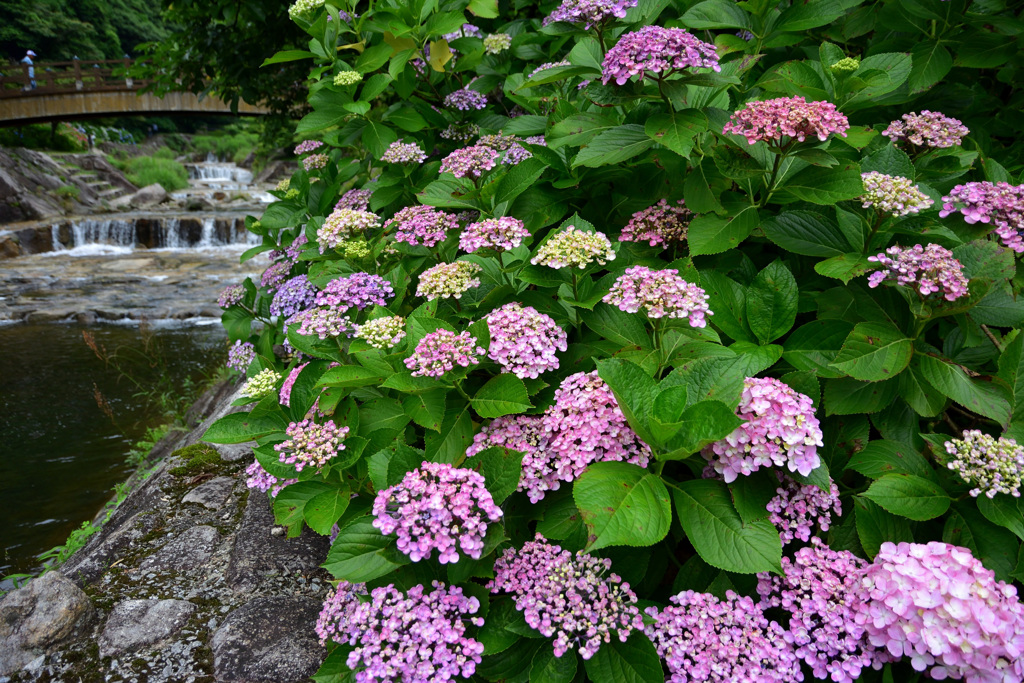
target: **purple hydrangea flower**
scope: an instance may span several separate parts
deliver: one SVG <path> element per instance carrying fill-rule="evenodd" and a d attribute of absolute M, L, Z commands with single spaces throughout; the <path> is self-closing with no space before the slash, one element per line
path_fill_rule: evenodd
<path fill-rule="evenodd" d="M 426 160 L 427 156 L 419 146 L 415 143 L 405 143 L 401 139 L 392 143 L 381 157 L 381 161 L 389 163 L 421 163 Z"/>
<path fill-rule="evenodd" d="M 412 376 L 440 377 L 457 366 L 466 367 L 479 363 L 479 357 L 485 354 L 486 350 L 477 345 L 477 340 L 467 331 L 458 334 L 442 328 L 424 336 L 416 346 L 412 355 L 404 361 L 406 367 L 412 371 Z"/>
<path fill-rule="evenodd" d="M 334 208 L 335 211 L 346 209 L 363 212 L 367 211 L 369 207 L 369 202 L 372 194 L 372 190 L 355 188 L 347 191 L 339 199 Z"/>
<path fill-rule="evenodd" d="M 279 405 L 290 406 L 290 397 L 295 383 L 300 373 L 308 364 L 308 362 L 304 362 L 292 369 L 282 384 L 279 393 Z"/>
<path fill-rule="evenodd" d="M 258 461 L 254 461 L 245 469 L 247 488 L 260 490 L 262 492 L 270 492 L 271 497 L 275 497 L 279 494 L 281 490 L 290 485 L 298 482 L 298 478 L 286 479 L 280 479 L 268 473 Z"/>
<path fill-rule="evenodd" d="M 451 173 L 457 178 L 469 177 L 478 178 L 486 171 L 494 168 L 500 155 L 498 151 L 490 147 L 482 145 L 475 145 L 455 150 L 441 161 L 440 173 Z"/>
<path fill-rule="evenodd" d="M 397 212 L 390 222 L 396 226 L 395 241 L 404 242 L 414 246 L 420 245 L 430 248 L 435 246 L 446 238 L 446 231 L 458 229 L 459 225 L 456 216 L 426 205 L 406 207 Z"/>
<path fill-rule="evenodd" d="M 310 283 L 306 275 L 298 275 L 285 282 L 275 294 L 271 302 L 269 310 L 271 314 L 285 317 L 289 317 L 306 310 L 315 304 L 316 287 Z"/>
<path fill-rule="evenodd" d="M 260 281 L 261 287 L 266 287 L 272 294 L 277 288 L 277 287 L 287 280 L 292 267 L 292 263 L 288 261 L 280 261 L 270 265 L 262 274 Z"/>
<path fill-rule="evenodd" d="M 560 22 L 582 25 L 585 30 L 589 30 L 607 21 L 625 18 L 627 10 L 637 6 L 637 0 L 565 0 L 543 21 L 543 25 Z"/>
<path fill-rule="evenodd" d="M 1024 448 L 1013 439 L 1002 438 L 997 439 L 978 430 L 965 430 L 961 439 L 954 439 L 945 443 L 946 452 L 951 457 L 947 463 L 948 469 L 955 471 L 964 481 L 975 486 L 970 492 L 970 496 L 977 497 L 983 493 L 989 498 L 994 498 L 998 494 L 1008 494 L 1014 497 L 1020 497 L 1020 487 L 1024 478 Z"/>
<path fill-rule="evenodd" d="M 227 367 L 241 372 L 245 372 L 255 358 L 256 354 L 254 345 L 249 342 L 244 342 L 237 340 L 232 347 L 229 348 L 228 355 Z"/>
<path fill-rule="evenodd" d="M 649 318 L 687 319 L 691 327 L 702 328 L 706 326 L 705 315 L 712 315 L 707 303 L 709 297 L 701 287 L 687 282 L 678 276 L 678 270 L 668 269 L 656 271 L 644 266 L 632 266 L 616 279 L 611 289 L 601 301 L 615 306 L 626 313 L 637 313 L 642 307 Z"/>
<path fill-rule="evenodd" d="M 646 26 L 638 31 L 627 33 L 620 38 L 619 42 L 606 53 L 602 65 L 602 83 L 606 84 L 613 79 L 617 85 L 623 85 L 633 76 L 639 76 L 642 81 L 647 72 L 658 74 L 669 74 L 675 71 L 686 69 L 709 68 L 716 72 L 721 71 L 715 46 L 700 40 L 684 29 Z"/>
<path fill-rule="evenodd" d="M 655 205 L 634 213 L 619 237 L 619 241 L 640 242 L 647 242 L 652 246 L 660 245 L 664 246 L 685 241 L 689 224 L 695 215 L 685 207 L 684 200 L 679 199 L 676 206 L 670 205 L 664 198 Z"/>
<path fill-rule="evenodd" d="M 298 314 L 289 320 L 289 323 L 298 323 L 297 334 L 310 336 L 315 335 L 322 340 L 332 337 L 338 337 L 342 335 L 353 336 L 355 328 L 350 317 L 342 314 L 345 309 L 332 308 L 311 308 Z"/>
<path fill-rule="evenodd" d="M 968 282 L 962 271 L 962 266 L 949 250 L 937 244 L 929 244 L 923 247 L 919 244 L 911 248 L 904 248 L 897 246 L 890 247 L 883 253 L 868 257 L 869 261 L 878 262 L 880 269 L 872 272 L 868 279 L 869 288 L 873 288 L 888 280 L 895 280 L 898 285 L 914 287 L 924 297 L 937 293 L 950 302 L 968 294 Z"/>
<path fill-rule="evenodd" d="M 897 143 L 904 141 L 918 147 L 947 148 L 961 145 L 963 137 L 969 134 L 969 130 L 959 120 L 946 116 L 939 112 L 932 112 L 928 110 L 923 110 L 920 115 L 915 112 L 902 115 L 902 121 L 894 121 L 882 132 L 882 136 L 887 136 Z"/>
<path fill-rule="evenodd" d="M 241 285 L 230 285 L 222 291 L 217 300 L 219 307 L 226 309 L 243 301 L 245 294 L 245 288 Z"/>
<path fill-rule="evenodd" d="M 325 144 L 321 141 L 315 140 L 307 140 L 300 143 L 294 150 L 294 155 L 302 155 L 311 153 L 321 148 Z"/>
<path fill-rule="evenodd" d="M 988 182 L 971 182 L 953 187 L 949 195 L 942 197 L 943 206 L 938 216 L 943 217 L 959 211 L 967 223 L 974 224 L 979 222 L 993 225 L 993 230 L 1007 247 L 1018 253 L 1024 253 L 1024 185 L 1014 186 L 1005 182 L 992 183 Z"/>
<path fill-rule="evenodd" d="M 807 542 L 811 539 L 816 527 L 823 531 L 828 531 L 831 524 L 831 515 L 833 510 L 837 516 L 842 515 L 842 510 L 838 487 L 830 478 L 830 490 L 827 492 L 812 484 L 802 484 L 785 475 L 776 471 L 780 483 L 775 496 L 768 502 L 769 521 L 779 530 L 781 541 L 784 546 L 796 539 Z"/>
<path fill-rule="evenodd" d="M 285 248 L 284 257 L 292 264 L 297 263 L 300 255 L 303 250 L 302 247 L 309 242 L 305 233 L 300 233 L 286 249 Z"/>
<path fill-rule="evenodd" d="M 481 93 L 465 88 L 450 92 L 444 99 L 444 103 L 445 107 L 462 111 L 479 110 L 485 109 L 487 104 L 487 97 Z"/>
<path fill-rule="evenodd" d="M 513 217 L 498 217 L 469 224 L 461 233 L 459 245 L 460 249 L 469 253 L 486 248 L 502 251 L 511 250 L 521 245 L 523 240 L 530 235 L 523 222 Z"/>
<path fill-rule="evenodd" d="M 493 311 L 486 316 L 490 337 L 489 358 L 501 366 L 503 372 L 509 372 L 521 378 L 536 378 L 546 371 L 559 369 L 559 361 L 555 351 L 567 351 L 567 335 L 552 318 L 531 307 L 512 302 Z"/>
<path fill-rule="evenodd" d="M 329 282 L 322 291 L 317 294 L 315 301 L 317 305 L 343 310 L 353 307 L 362 310 L 371 305 L 387 306 L 387 300 L 395 295 L 391 282 L 378 275 L 360 272 L 337 278 Z"/>
<path fill-rule="evenodd" d="M 281 462 L 287 464 L 294 464 L 298 473 L 308 466 L 314 467 L 319 473 L 345 446 L 342 442 L 349 431 L 349 426 L 337 427 L 331 419 L 322 424 L 316 423 L 309 419 L 290 423 L 285 432 L 289 439 L 274 446 Z"/>
<path fill-rule="evenodd" d="M 784 136 L 802 142 L 811 137 L 825 142 L 832 133 L 845 137 L 849 126 L 848 118 L 836 109 L 833 103 L 821 101 L 807 102 L 802 96 L 791 97 L 749 102 L 741 109 L 733 113 L 729 121 L 723 128 L 724 133 L 743 135 L 751 145 L 761 141 L 778 144 Z"/>

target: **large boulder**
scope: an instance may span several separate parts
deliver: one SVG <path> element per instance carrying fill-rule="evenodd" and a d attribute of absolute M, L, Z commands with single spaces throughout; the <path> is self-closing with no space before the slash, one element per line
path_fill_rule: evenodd
<path fill-rule="evenodd" d="M 112 209 L 125 209 L 131 207 L 141 209 L 152 208 L 169 199 L 169 195 L 165 189 L 158 183 L 154 183 L 143 188 L 132 194 L 119 197 L 113 200 L 109 204 Z"/>
<path fill-rule="evenodd" d="M 133 599 L 123 601 L 116 605 L 110 615 L 99 638 L 99 649 L 101 657 L 152 647 L 172 636 L 185 626 L 197 607 L 188 601 L 172 599 L 160 600 Z"/>

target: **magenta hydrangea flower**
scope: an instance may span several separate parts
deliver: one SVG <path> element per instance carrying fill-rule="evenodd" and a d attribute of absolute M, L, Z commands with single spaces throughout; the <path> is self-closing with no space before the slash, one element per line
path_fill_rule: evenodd
<path fill-rule="evenodd" d="M 959 211 L 967 223 L 974 224 L 979 222 L 992 225 L 994 231 L 1007 247 L 1018 253 L 1024 253 L 1024 185 L 1015 186 L 1005 182 L 992 183 L 988 182 L 971 182 L 953 187 L 949 195 L 942 197 L 943 206 L 938 216 L 943 217 Z"/>
<path fill-rule="evenodd" d="M 372 190 L 355 188 L 347 191 L 340 197 L 334 208 L 334 212 L 344 209 L 363 212 L 368 211 L 370 199 L 372 195 Z"/>
<path fill-rule="evenodd" d="M 445 34 L 442 36 L 446 41 L 451 42 L 460 38 L 469 37 L 482 39 L 484 36 L 483 31 L 478 27 L 472 24 L 466 23 L 462 25 L 461 29 Z"/>
<path fill-rule="evenodd" d="M 460 299 L 463 294 L 471 288 L 480 286 L 481 282 L 477 275 L 482 268 L 479 264 L 466 261 L 456 261 L 452 263 L 441 263 L 428 269 L 421 274 L 417 289 L 417 296 L 421 296 L 429 300 L 441 298 L 451 298 Z"/>
<path fill-rule="evenodd" d="M 536 378 L 546 371 L 559 369 L 559 361 L 555 351 L 565 352 L 567 348 L 567 335 L 552 318 L 531 307 L 512 302 L 493 311 L 486 316 L 490 337 L 489 358 L 501 366 L 503 372 L 509 372 L 521 378 Z"/>
<path fill-rule="evenodd" d="M 230 285 L 223 290 L 218 297 L 217 304 L 222 308 L 226 309 L 243 301 L 245 294 L 245 288 L 241 285 Z"/>
<path fill-rule="evenodd" d="M 479 110 L 485 109 L 487 104 L 487 98 L 483 94 L 468 88 L 463 88 L 449 93 L 444 99 L 444 106 L 450 109 L 454 109 L 462 111 Z"/>
<path fill-rule="evenodd" d="M 960 145 L 963 137 L 969 134 L 969 130 L 959 120 L 946 116 L 939 112 L 932 112 L 928 110 L 923 110 L 920 115 L 915 112 L 902 115 L 902 121 L 894 121 L 882 132 L 882 136 L 887 136 L 897 143 L 905 141 L 918 147 L 947 148 Z"/>
<path fill-rule="evenodd" d="M 290 485 L 298 482 L 298 478 L 284 479 L 280 479 L 268 473 L 259 462 L 254 460 L 245 470 L 247 488 L 252 489 L 256 489 L 264 493 L 270 492 L 271 497 L 275 497 L 279 494 L 281 490 Z"/>
<path fill-rule="evenodd" d="M 310 336 L 315 335 L 322 340 L 337 337 L 342 335 L 353 336 L 355 327 L 350 317 L 342 314 L 345 309 L 341 309 L 333 308 L 311 308 L 298 314 L 288 321 L 291 323 L 298 323 L 297 334 Z"/>
<path fill-rule="evenodd" d="M 406 367 L 412 371 L 412 376 L 440 377 L 457 366 L 466 367 L 480 363 L 478 356 L 484 355 L 487 351 L 477 345 L 477 340 L 467 331 L 458 334 L 442 328 L 424 336 L 417 345 L 412 355 L 404 361 Z"/>
<path fill-rule="evenodd" d="M 602 83 L 606 85 L 613 79 L 617 85 L 623 85 L 633 76 L 639 76 L 642 81 L 647 73 L 668 75 L 678 70 L 704 68 L 709 68 L 716 72 L 721 71 L 715 46 L 700 40 L 684 29 L 655 26 L 646 26 L 637 31 L 624 34 L 616 45 L 605 54 L 602 66 Z"/>
<path fill-rule="evenodd" d="M 642 307 L 649 318 L 687 319 L 691 327 L 702 328 L 706 326 L 705 315 L 712 315 L 707 303 L 709 297 L 701 287 L 687 282 L 678 276 L 678 270 L 668 269 L 656 271 L 644 266 L 632 266 L 616 279 L 611 289 L 601 301 L 615 306 L 626 313 L 637 313 Z"/>
<path fill-rule="evenodd" d="M 791 97 L 749 102 L 741 109 L 733 113 L 729 121 L 723 128 L 724 133 L 743 135 L 751 145 L 761 141 L 779 144 L 784 136 L 802 142 L 812 137 L 824 142 L 832 133 L 845 137 L 849 126 L 848 118 L 836 109 L 833 103 L 821 101 L 807 102 L 802 96 Z"/>
<path fill-rule="evenodd" d="M 325 144 L 321 141 L 315 140 L 306 140 L 297 145 L 294 150 L 294 155 L 302 155 L 311 153 L 321 148 Z"/>
<path fill-rule="evenodd" d="M 546 140 L 543 135 L 533 136 L 522 139 L 514 135 L 495 134 L 480 137 L 476 144 L 480 146 L 486 146 L 503 153 L 500 157 L 500 163 L 510 165 L 516 165 L 532 157 L 532 152 L 525 148 L 522 143 L 546 146 Z"/>
<path fill-rule="evenodd" d="M 534 541 L 528 542 L 520 549 L 508 548 L 494 563 L 494 579 L 487 584 L 492 593 L 511 592 L 517 609 L 523 613 L 527 624 L 546 637 L 554 636 L 553 649 L 557 658 L 575 649 L 585 661 L 594 656 L 603 643 L 610 643 L 613 635 L 621 642 L 625 642 L 633 630 L 643 629 L 643 620 L 636 605 L 637 596 L 619 576 L 610 572 L 612 561 L 578 552 L 574 555 L 558 546 L 549 543 L 538 533 Z"/>
<path fill-rule="evenodd" d="M 966 677 L 968 681 L 1021 681 L 1024 676 L 1024 613 L 1014 585 L 995 580 L 994 572 L 988 569 L 965 548 L 938 542 L 923 544 L 885 542 L 861 581 L 869 596 L 867 608 L 858 613 L 856 623 L 864 627 L 872 646 L 886 649 L 892 657 L 908 657 L 915 671 L 928 671 L 931 677 L 937 679 Z"/>
<path fill-rule="evenodd" d="M 663 199 L 654 205 L 634 213 L 619 237 L 619 241 L 640 242 L 647 242 L 652 246 L 669 246 L 669 244 L 680 243 L 686 240 L 689 223 L 695 215 L 685 207 L 684 199 L 677 200 L 675 207 Z"/>
<path fill-rule="evenodd" d="M 769 521 L 779 530 L 781 541 L 784 546 L 797 539 L 804 542 L 812 541 L 812 535 L 817 528 L 824 532 L 830 529 L 832 511 L 838 516 L 842 515 L 842 510 L 838 486 L 830 478 L 830 490 L 827 492 L 812 484 L 802 484 L 785 475 L 776 471 L 780 484 L 775 495 L 767 505 Z"/>
<path fill-rule="evenodd" d="M 851 683 L 859 678 L 863 670 L 874 665 L 879 658 L 877 650 L 868 642 L 863 625 L 857 623 L 857 615 L 866 608 L 867 594 L 861 583 L 867 563 L 847 551 L 834 551 L 816 537 L 811 539 L 812 545 L 797 550 L 792 560 L 782 557 L 783 577 L 766 573 L 758 574 L 757 592 L 761 597 L 760 609 L 781 608 L 789 613 L 788 627 L 785 636 L 786 641 L 794 646 L 796 655 L 811 668 L 816 679 L 829 679 L 838 683 Z"/>
<path fill-rule="evenodd" d="M 325 602 L 315 628 L 322 644 L 329 640 L 355 647 L 348 653 L 346 665 L 355 672 L 355 683 L 434 683 L 473 676 L 485 647 L 479 641 L 466 636 L 466 622 L 482 627 L 484 620 L 474 616 L 480 609 L 479 599 L 465 596 L 461 588 L 434 581 L 428 594 L 423 585 L 416 585 L 403 594 L 392 584 L 372 590 L 368 601 L 359 600 L 367 593 L 364 585 L 341 582 L 335 592 Z"/>
<path fill-rule="evenodd" d="M 725 482 L 730 483 L 740 475 L 746 476 L 763 467 L 784 466 L 790 471 L 805 476 L 822 464 L 816 448 L 823 445 L 821 429 L 811 399 L 774 378 L 746 378 L 737 411 L 738 416 L 747 421 L 725 438 L 706 447 L 702 453 L 718 474 L 722 475 Z"/>
<path fill-rule="evenodd" d="M 790 683 L 803 680 L 796 654 L 787 642 L 782 628 L 776 622 L 770 622 L 751 598 L 727 590 L 725 601 L 707 593 L 699 593 L 689 590 L 669 598 L 672 604 L 661 610 L 650 606 L 644 612 L 655 621 L 643 628 L 667 667 L 670 676 L 665 680 L 670 683 L 710 682 L 731 683 L 746 681 L 761 683 Z"/>
<path fill-rule="evenodd" d="M 348 209 L 343 209 L 334 210 L 317 231 L 317 238 L 320 254 L 325 253 L 327 249 L 334 249 L 350 238 L 360 236 L 367 231 L 381 226 L 380 217 L 371 212 Z"/>
<path fill-rule="evenodd" d="M 316 423 L 309 419 L 298 422 L 290 422 L 285 432 L 289 439 L 274 446 L 281 462 L 287 464 L 294 464 L 299 473 L 308 465 L 320 472 L 345 446 L 342 442 L 349 431 L 349 426 L 337 427 L 331 419 L 322 424 Z"/>
<path fill-rule="evenodd" d="M 269 309 L 271 315 L 277 315 L 285 317 L 289 317 L 308 309 L 314 304 L 316 292 L 315 286 L 309 282 L 306 275 L 299 275 L 286 281 L 276 292 L 271 302 Z"/>
<path fill-rule="evenodd" d="M 380 160 L 387 163 L 421 163 L 426 160 L 427 156 L 425 152 L 415 143 L 405 143 L 400 139 L 390 144 Z"/>
<path fill-rule="evenodd" d="M 308 365 L 307 361 L 293 368 L 285 379 L 279 391 L 279 404 L 287 407 L 290 406 L 290 397 L 295 383 L 300 373 Z"/>
<path fill-rule="evenodd" d="M 226 364 L 227 367 L 241 372 L 245 372 L 256 356 L 254 344 L 248 342 L 244 342 L 237 339 L 233 346 L 228 349 L 228 360 Z"/>
<path fill-rule="evenodd" d="M 488 523 L 500 520 L 503 513 L 495 504 L 482 475 L 471 469 L 454 468 L 450 464 L 423 462 L 419 468 L 407 473 L 399 484 L 378 492 L 373 505 L 373 526 L 386 535 L 397 533 L 397 548 L 415 562 L 431 558 L 434 549 L 439 553 L 438 561 L 442 564 L 459 562 L 460 551 L 469 558 L 481 559 Z"/>
<path fill-rule="evenodd" d="M 637 6 L 637 0 L 565 0 L 543 21 L 543 25 L 560 22 L 582 25 L 585 30 L 589 30 L 607 21 L 625 18 L 627 10 Z"/>
<path fill-rule="evenodd" d="M 530 235 L 523 222 L 513 217 L 499 217 L 471 223 L 461 232 L 459 245 L 460 249 L 469 253 L 486 248 L 502 251 L 511 250 L 521 245 L 524 239 Z"/>
<path fill-rule="evenodd" d="M 493 420 L 474 436 L 473 442 L 466 451 L 466 456 L 471 457 L 483 450 L 492 447 L 502 447 L 523 452 L 527 454 L 535 454 L 543 438 L 543 417 L 538 415 L 521 415 L 502 416 Z M 518 490 L 523 490 L 523 483 L 521 479 Z"/>
<path fill-rule="evenodd" d="M 414 246 L 420 245 L 430 248 L 445 240 L 446 236 L 446 231 L 458 229 L 459 225 L 456 216 L 426 205 L 421 205 L 410 207 L 406 207 L 397 212 L 389 223 L 394 224 L 396 228 L 395 241 L 404 242 Z"/>
<path fill-rule="evenodd" d="M 918 189 L 910 179 L 884 174 L 874 171 L 861 174 L 865 192 L 860 198 L 863 208 L 875 207 L 879 211 L 898 217 L 928 209 L 934 204 L 933 200 Z"/>
<path fill-rule="evenodd" d="M 978 430 L 965 430 L 961 439 L 954 439 L 945 443 L 945 449 L 950 458 L 947 464 L 948 469 L 955 471 L 965 482 L 976 486 L 970 492 L 970 496 L 977 497 L 983 493 L 987 498 L 993 498 L 999 494 L 1008 494 L 1014 497 L 1020 497 L 1020 487 L 1024 478 L 1024 448 L 1013 439 L 1001 437 L 997 439 Z"/>
<path fill-rule="evenodd" d="M 868 257 L 869 261 L 877 262 L 881 268 L 869 274 L 868 284 L 873 289 L 883 282 L 895 280 L 898 285 L 913 287 L 924 297 L 934 294 L 939 294 L 948 301 L 953 301 L 968 294 L 968 282 L 962 271 L 962 266 L 948 249 L 933 243 L 923 247 L 920 243 L 911 248 L 895 246 L 889 248 L 883 253 Z"/>
<path fill-rule="evenodd" d="M 292 264 L 297 263 L 303 250 L 302 247 L 309 241 L 304 232 L 298 235 L 289 246 L 285 247 L 284 255 L 285 259 Z"/>
<path fill-rule="evenodd" d="M 307 172 L 320 169 L 325 168 L 329 162 L 329 156 L 326 154 L 313 154 L 302 159 L 302 165 Z"/>
<path fill-rule="evenodd" d="M 261 287 L 266 287 L 272 294 L 277 288 L 277 287 L 287 280 L 292 266 L 291 262 L 285 261 L 281 261 L 270 265 L 262 274 L 260 281 Z"/>
<path fill-rule="evenodd" d="M 486 171 L 494 168 L 500 155 L 499 151 L 484 145 L 475 145 L 456 150 L 447 156 L 441 163 L 440 172 L 446 172 L 451 173 L 457 178 L 469 177 L 478 178 Z"/>
<path fill-rule="evenodd" d="M 371 305 L 387 306 L 388 299 L 394 297 L 394 290 L 390 282 L 379 275 L 359 272 L 331 280 L 316 296 L 315 303 L 319 306 L 325 306 L 341 310 L 352 308 L 362 310 Z"/>
<path fill-rule="evenodd" d="M 560 61 L 543 63 L 531 71 L 527 77 L 531 77 L 543 71 L 555 68 L 571 66 L 571 62 L 567 60 L 558 60 Z M 544 21 L 547 23 L 551 23 L 550 16 Z"/>

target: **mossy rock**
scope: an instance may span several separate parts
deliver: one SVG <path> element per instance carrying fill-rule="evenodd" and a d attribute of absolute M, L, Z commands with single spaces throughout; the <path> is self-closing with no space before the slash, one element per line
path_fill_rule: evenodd
<path fill-rule="evenodd" d="M 217 473 L 225 469 L 227 465 L 222 459 L 218 451 L 208 444 L 204 443 L 199 443 L 173 451 L 172 456 L 181 458 L 185 464 L 169 469 L 170 474 L 177 476 L 193 476 L 206 473 Z"/>

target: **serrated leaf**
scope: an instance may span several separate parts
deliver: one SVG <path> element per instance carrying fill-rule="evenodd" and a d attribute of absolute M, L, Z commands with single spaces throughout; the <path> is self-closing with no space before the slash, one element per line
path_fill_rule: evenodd
<path fill-rule="evenodd" d="M 824 378 L 836 378 L 843 374 L 829 367 L 834 360 L 851 330 L 851 324 L 838 320 L 819 320 L 810 322 L 794 330 L 785 341 L 783 358 L 797 369 L 815 373 Z"/>
<path fill-rule="evenodd" d="M 880 381 L 894 377 L 905 369 L 909 363 L 913 352 L 913 342 L 897 328 L 890 323 L 864 322 L 856 325 L 847 338 L 835 360 L 830 366 L 858 380 L 872 382 Z"/>
<path fill-rule="evenodd" d="M 335 578 L 353 583 L 363 583 L 386 575 L 409 562 L 408 557 L 395 549 L 396 538 L 392 536 L 385 537 L 372 524 L 372 516 L 363 516 L 352 521 L 341 530 L 322 566 Z"/>
<path fill-rule="evenodd" d="M 479 472 L 485 479 L 485 485 L 496 505 L 501 505 L 516 489 L 521 478 L 523 453 L 519 451 L 497 446 L 492 446 L 477 453 L 467 461 L 466 466 Z"/>
<path fill-rule="evenodd" d="M 653 145 L 654 141 L 647 136 L 643 127 L 637 124 L 627 124 L 612 128 L 601 133 L 582 148 L 580 152 L 573 161 L 572 168 L 582 166 L 595 168 L 600 166 L 619 163 L 627 160 L 645 151 Z"/>
<path fill-rule="evenodd" d="M 797 199 L 817 204 L 830 206 L 840 201 L 854 199 L 862 195 L 864 191 L 860 168 L 855 163 L 844 168 L 839 167 L 828 169 L 810 166 L 786 179 L 779 194 L 788 194 Z"/>
<path fill-rule="evenodd" d="M 747 238 L 760 221 L 756 207 L 747 207 L 734 216 L 722 217 L 707 214 L 701 215 L 692 220 L 689 226 L 687 239 L 692 256 L 717 254 L 736 247 Z"/>
<path fill-rule="evenodd" d="M 653 645 L 642 631 L 634 630 L 626 642 L 622 643 L 618 637 L 612 637 L 609 643 L 603 643 L 593 657 L 584 661 L 588 678 L 594 683 L 664 683 L 665 677 L 662 671 L 661 662 Z"/>
<path fill-rule="evenodd" d="M 761 226 L 767 238 L 779 246 L 789 251 L 807 256 L 834 257 L 853 251 L 853 247 L 835 221 L 822 214 L 803 210 L 785 212 L 764 221 Z"/>
<path fill-rule="evenodd" d="M 926 459 L 919 453 L 905 444 L 899 442 L 886 440 L 873 440 L 860 451 L 854 454 L 846 465 L 847 469 L 851 469 L 871 479 L 877 479 L 889 474 L 903 473 L 931 479 L 935 474 Z"/>
<path fill-rule="evenodd" d="M 352 494 L 347 488 L 335 489 L 319 493 L 308 500 L 305 505 L 302 513 L 307 525 L 322 536 L 330 535 L 332 528 L 348 508 Z"/>
<path fill-rule="evenodd" d="M 894 515 L 886 511 L 870 500 L 856 495 L 853 500 L 854 504 L 856 529 L 862 547 L 870 559 L 876 556 L 883 542 L 913 542 L 914 538 L 908 520 Z"/>
<path fill-rule="evenodd" d="M 622 545 L 641 547 L 654 545 L 667 535 L 672 519 L 671 505 L 668 491 L 659 477 L 638 466 L 619 462 L 598 462 L 590 465 L 573 485 L 573 497 L 588 529 L 587 551 L 592 551 L 609 546 Z"/>
<path fill-rule="evenodd" d="M 471 398 L 471 405 L 480 417 L 489 418 L 494 418 L 512 414 L 521 413 L 532 407 L 525 385 L 522 380 L 514 375 L 506 373 L 492 378 Z"/>
<path fill-rule="evenodd" d="M 770 343 L 790 330 L 795 320 L 798 308 L 799 290 L 795 279 L 789 269 L 780 260 L 770 264 L 759 273 L 747 289 L 746 300 L 747 319 L 751 330 L 762 344 Z"/>
<path fill-rule="evenodd" d="M 1009 392 L 1004 386 L 993 381 L 969 377 L 962 368 L 942 359 L 926 354 L 916 354 L 915 360 L 925 379 L 939 391 L 964 407 L 996 421 L 1003 426 L 1009 423 L 1010 415 Z"/>
<path fill-rule="evenodd" d="M 887 474 L 874 481 L 866 492 L 862 495 L 876 503 L 889 512 L 916 521 L 925 521 L 940 516 L 948 510 L 951 502 L 949 495 L 940 487 L 932 481 L 911 474 Z"/>

